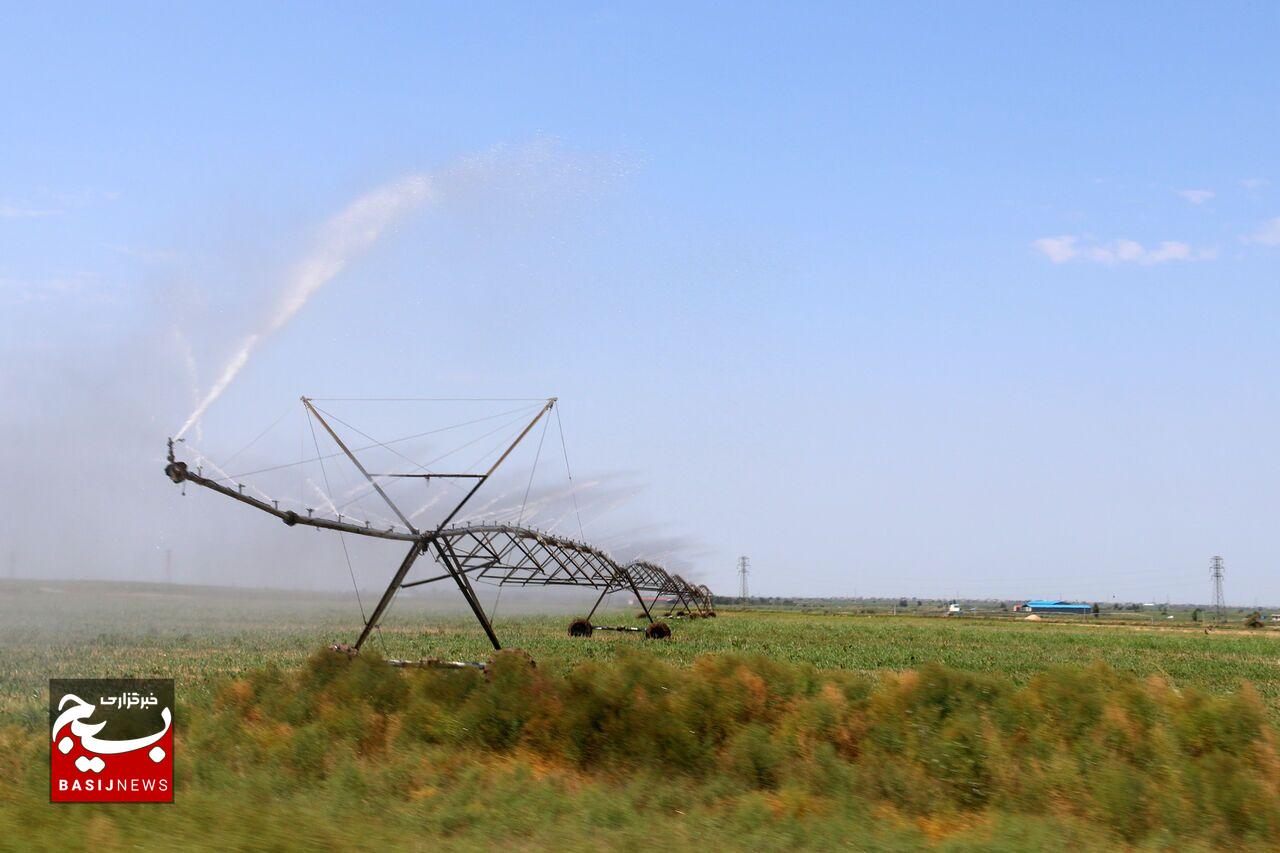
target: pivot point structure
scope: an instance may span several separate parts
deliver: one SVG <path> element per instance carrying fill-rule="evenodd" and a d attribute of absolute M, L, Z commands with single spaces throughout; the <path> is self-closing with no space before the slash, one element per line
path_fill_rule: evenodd
<path fill-rule="evenodd" d="M 649 625 L 643 631 L 648 638 L 666 638 L 671 630 L 654 616 L 655 604 L 665 595 L 670 604 L 665 617 L 714 615 L 710 589 L 693 585 L 646 560 L 620 564 L 602 550 L 572 538 L 519 525 L 488 523 L 455 523 L 462 510 L 531 431 L 554 407 L 558 399 L 549 397 L 497 459 L 482 473 L 406 472 L 372 475 L 309 397 L 300 398 L 308 416 L 316 420 L 401 523 L 383 528 L 344 520 L 341 515 L 329 518 L 279 509 L 279 501 L 260 499 L 192 469 L 176 456 L 174 439 L 169 439 L 165 474 L 176 484 L 191 483 L 226 496 L 280 519 L 286 526 L 303 526 L 405 543 L 409 546 L 353 645 L 342 647 L 356 654 L 378 626 L 399 590 L 443 581 L 454 583 L 496 651 L 503 647 L 477 596 L 472 582 L 485 582 L 499 586 L 538 587 L 576 586 L 601 591 L 587 619 L 575 621 L 569 630 L 572 636 L 587 636 L 605 626 L 593 626 L 590 621 L 607 594 L 626 590 L 635 596 Z M 390 477 L 449 478 L 471 482 L 460 499 L 432 529 L 418 529 L 381 486 Z M 440 571 L 425 577 L 411 577 L 411 572 L 422 556 L 430 556 Z"/>

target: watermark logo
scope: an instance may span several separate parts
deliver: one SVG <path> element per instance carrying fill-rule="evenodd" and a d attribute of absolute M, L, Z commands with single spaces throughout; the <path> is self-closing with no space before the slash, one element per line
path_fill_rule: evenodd
<path fill-rule="evenodd" d="M 54 679 L 50 681 L 51 777 L 51 802 L 173 802 L 173 725 L 174 683 L 172 679 Z"/>

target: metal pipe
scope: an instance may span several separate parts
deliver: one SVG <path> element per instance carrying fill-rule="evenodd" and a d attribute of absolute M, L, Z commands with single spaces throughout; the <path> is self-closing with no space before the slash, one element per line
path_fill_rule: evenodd
<path fill-rule="evenodd" d="M 268 503 L 230 488 L 190 471 L 184 462 L 169 463 L 165 470 L 170 479 L 176 483 L 189 482 L 219 493 L 256 508 L 283 521 L 289 526 L 300 525 L 351 533 L 364 536 L 401 541 L 418 541 L 420 537 L 410 533 L 400 533 L 393 530 L 384 531 L 346 523 L 301 516 L 292 511 L 282 511 Z"/>

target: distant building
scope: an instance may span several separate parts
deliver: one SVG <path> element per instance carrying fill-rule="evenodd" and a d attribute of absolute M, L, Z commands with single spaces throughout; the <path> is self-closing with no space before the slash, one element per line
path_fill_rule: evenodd
<path fill-rule="evenodd" d="M 1093 611 L 1093 605 L 1087 603 L 1071 602 L 1056 600 L 1031 600 L 1015 607 L 1016 610 L 1037 613 L 1054 614 L 1052 613 L 1090 615 Z"/>

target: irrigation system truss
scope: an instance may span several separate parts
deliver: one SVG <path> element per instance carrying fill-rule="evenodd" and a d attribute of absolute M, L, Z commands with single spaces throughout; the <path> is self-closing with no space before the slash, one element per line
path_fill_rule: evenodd
<path fill-rule="evenodd" d="M 647 637 L 664 638 L 671 634 L 668 626 L 653 615 L 665 606 L 662 618 L 714 616 L 712 593 L 705 585 L 694 585 L 647 560 L 619 563 L 603 550 L 568 537 L 518 525 L 454 522 L 463 509 L 528 434 L 554 407 L 558 399 L 549 398 L 485 473 L 404 473 L 372 475 L 308 397 L 301 398 L 307 414 L 316 420 L 404 526 L 376 527 L 344 521 L 340 515 L 332 519 L 280 509 L 277 501 L 259 499 L 204 475 L 175 457 L 175 440 L 169 439 L 166 474 L 176 484 L 190 483 L 215 491 L 276 517 L 289 526 L 299 525 L 406 543 L 409 548 L 369 616 L 350 651 L 358 652 L 379 624 L 399 590 L 452 579 L 496 651 L 503 647 L 477 596 L 472 582 L 481 582 L 504 587 L 586 587 L 601 591 L 587 618 L 575 620 L 570 627 L 571 636 L 589 636 L 593 630 L 643 630 Z M 453 478 L 473 481 L 462 498 L 432 530 L 418 530 L 387 494 L 378 481 L 394 477 Z M 590 621 L 607 594 L 628 591 L 635 596 L 649 625 L 645 628 L 594 626 Z M 411 571 L 423 555 L 430 555 L 442 572 L 424 578 L 410 579 Z"/>

